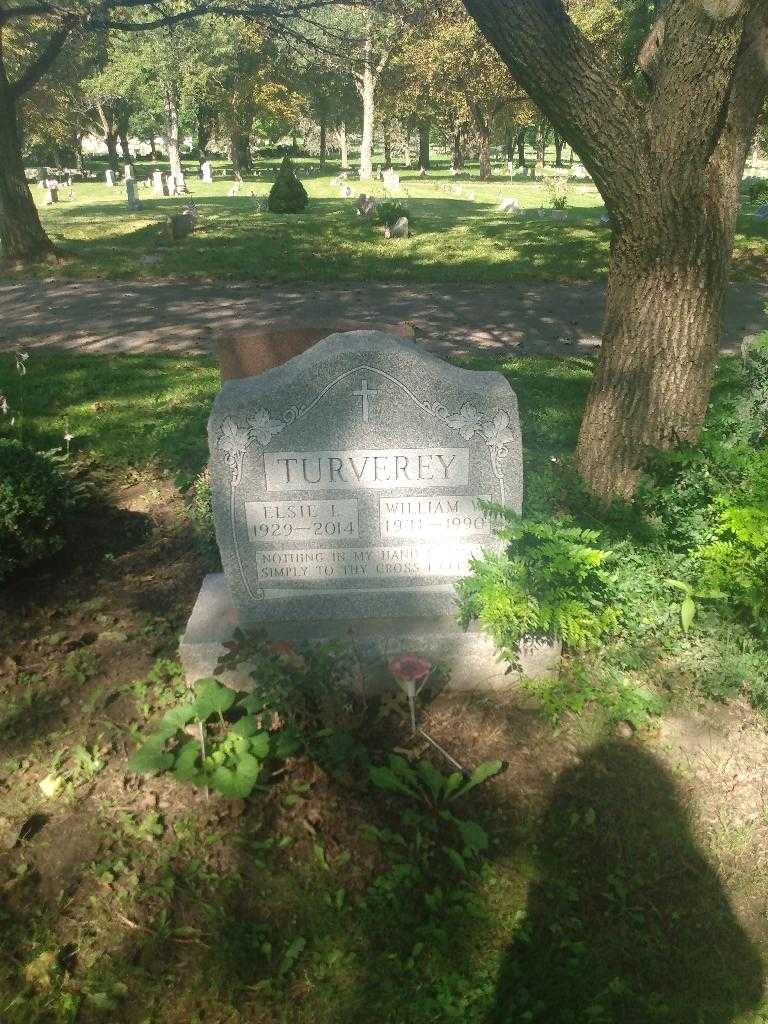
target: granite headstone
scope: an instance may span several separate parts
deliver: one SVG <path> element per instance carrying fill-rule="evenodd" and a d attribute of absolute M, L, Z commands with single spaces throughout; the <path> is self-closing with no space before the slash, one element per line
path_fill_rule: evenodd
<path fill-rule="evenodd" d="M 413 649 L 448 664 L 454 686 L 488 688 L 503 684 L 506 667 L 497 661 L 492 643 L 482 634 L 458 627 L 454 582 L 468 572 L 471 558 L 497 545 L 490 516 L 479 503 L 485 498 L 520 512 L 522 501 L 522 464 L 520 426 L 515 394 L 501 374 L 457 369 L 403 338 L 369 330 L 329 336 L 306 352 L 259 376 L 226 382 L 217 396 L 209 422 L 210 469 L 216 533 L 225 576 L 207 576 L 180 649 L 189 677 L 210 673 L 221 645 L 235 626 L 265 629 L 272 638 L 296 643 L 337 637 L 354 643 L 363 657 L 375 660 Z"/>

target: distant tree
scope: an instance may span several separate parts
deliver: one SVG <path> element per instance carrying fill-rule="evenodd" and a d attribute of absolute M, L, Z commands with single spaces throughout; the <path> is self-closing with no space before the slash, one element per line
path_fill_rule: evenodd
<path fill-rule="evenodd" d="M 0 241 L 4 258 L 16 261 L 35 261 L 53 253 L 55 249 L 42 227 L 25 178 L 18 107 L 24 96 L 48 74 L 62 53 L 70 36 L 76 33 L 101 33 L 114 29 L 139 34 L 179 25 L 206 14 L 253 19 L 272 26 L 283 26 L 295 36 L 301 29 L 301 19 L 330 4 L 330 0 L 174 0 L 167 6 L 157 4 L 156 0 L 82 0 L 78 3 L 61 6 L 45 0 L 1 0 L 0 5 Z M 168 73 L 161 83 L 170 150 L 178 140 L 178 100 L 173 77 Z M 170 163 L 178 165 L 178 146 Z"/>

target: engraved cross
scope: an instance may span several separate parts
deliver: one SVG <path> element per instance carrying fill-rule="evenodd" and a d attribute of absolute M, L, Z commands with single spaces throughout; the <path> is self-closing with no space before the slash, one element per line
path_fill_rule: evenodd
<path fill-rule="evenodd" d="M 361 383 L 361 389 L 351 393 L 355 397 L 360 397 L 362 404 L 362 419 L 363 423 L 369 423 L 369 398 L 375 397 L 378 393 L 378 389 L 369 389 L 367 379 L 363 379 Z"/>

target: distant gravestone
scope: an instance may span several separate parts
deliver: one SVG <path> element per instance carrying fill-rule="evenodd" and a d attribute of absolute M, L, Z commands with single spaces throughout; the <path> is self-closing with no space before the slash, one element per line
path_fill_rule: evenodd
<path fill-rule="evenodd" d="M 196 207 L 187 207 L 179 214 L 172 215 L 168 217 L 166 222 L 169 236 L 171 241 L 178 241 L 186 237 L 194 231 L 197 215 Z"/>
<path fill-rule="evenodd" d="M 132 178 L 126 178 L 125 183 L 128 207 L 129 210 L 137 210 L 141 209 L 141 203 L 136 194 L 135 183 Z"/>
<path fill-rule="evenodd" d="M 132 180 L 134 179 L 134 171 L 133 167 L 130 163 L 124 164 L 124 177 L 125 181 Z"/>
<path fill-rule="evenodd" d="M 356 211 L 358 215 L 364 218 L 368 217 L 374 212 L 376 205 L 376 200 L 371 196 L 361 193 L 356 204 Z"/>
<path fill-rule="evenodd" d="M 165 182 L 167 190 L 167 194 L 170 196 L 175 196 L 177 192 L 177 181 L 173 174 L 167 173 L 165 176 Z"/>
<path fill-rule="evenodd" d="M 206 160 L 202 163 L 200 167 L 201 173 L 201 178 L 204 183 L 211 183 L 213 179 L 212 176 L 212 168 L 210 162 Z"/>
<path fill-rule="evenodd" d="M 499 211 L 503 213 L 510 213 L 514 214 L 520 211 L 520 204 L 518 200 L 512 197 L 505 197 L 501 199 L 499 206 Z"/>
<path fill-rule="evenodd" d="M 58 202 L 58 187 L 46 187 L 44 198 L 44 205 L 50 205 Z"/>
<path fill-rule="evenodd" d="M 409 222 L 407 217 L 403 216 L 395 221 L 391 226 L 386 226 L 384 232 L 387 238 L 409 238 Z"/>
<path fill-rule="evenodd" d="M 114 187 L 115 183 L 115 176 L 114 172 L 110 169 L 105 171 L 105 181 L 106 185 L 110 187 Z"/>
<path fill-rule="evenodd" d="M 159 195 L 169 195 L 164 172 L 155 170 L 152 175 L 152 180 L 154 192 Z"/>
<path fill-rule="evenodd" d="M 383 172 L 382 179 L 385 189 L 395 192 L 399 192 L 401 187 L 399 175 L 391 169 L 388 169 Z"/>
<path fill-rule="evenodd" d="M 327 337 L 308 351 L 259 376 L 226 382 L 217 396 L 208 424 L 211 482 L 216 534 L 225 574 L 206 578 L 179 650 L 189 679 L 208 675 L 235 627 L 264 629 L 270 639 L 293 642 L 340 638 L 374 661 L 408 651 L 418 651 L 449 668 L 452 686 L 486 688 L 504 684 L 506 670 L 485 635 L 457 626 L 454 585 L 484 548 L 499 549 L 491 517 L 478 503 L 486 498 L 520 512 L 522 500 L 521 438 L 516 396 L 501 374 L 457 369 L 402 338 L 373 331 L 359 331 Z"/>

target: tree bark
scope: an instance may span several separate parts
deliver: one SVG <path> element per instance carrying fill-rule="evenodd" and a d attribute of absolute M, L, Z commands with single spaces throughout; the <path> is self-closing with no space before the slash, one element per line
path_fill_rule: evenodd
<path fill-rule="evenodd" d="M 457 170 L 461 169 L 464 165 L 463 146 L 462 148 L 463 134 L 461 126 L 456 126 L 453 133 L 452 148 L 452 169 Z"/>
<path fill-rule="evenodd" d="M 116 119 L 116 128 L 124 163 L 133 165 L 133 159 L 130 152 L 128 137 L 130 128 L 130 113 L 125 104 L 120 104 L 121 108 Z"/>
<path fill-rule="evenodd" d="M 389 127 L 387 124 L 383 130 L 383 157 L 385 166 L 387 167 L 391 166 L 391 132 Z"/>
<path fill-rule="evenodd" d="M 516 140 L 516 144 L 518 155 L 518 166 L 525 166 L 526 157 L 525 156 L 525 151 L 526 133 L 525 129 L 521 129 Z"/>
<path fill-rule="evenodd" d="M 340 124 L 337 132 L 340 151 L 340 158 L 341 170 L 348 170 L 349 166 L 348 151 L 348 140 L 346 128 L 346 124 L 343 120 Z"/>
<path fill-rule="evenodd" d="M 164 104 L 166 120 L 166 141 L 171 174 L 175 179 L 179 180 L 183 174 L 179 150 L 178 102 L 175 88 L 171 83 L 165 86 L 164 97 Z"/>
<path fill-rule="evenodd" d="M 477 129 L 478 138 L 479 160 L 479 176 L 481 180 L 489 180 L 492 176 L 491 147 L 491 134 L 490 127 L 485 124 Z"/>
<path fill-rule="evenodd" d="M 411 134 L 408 126 L 403 126 L 402 131 L 402 147 L 403 163 L 406 168 L 410 168 L 412 162 L 411 139 Z"/>
<path fill-rule="evenodd" d="M 543 121 L 538 124 L 536 134 L 536 163 L 542 165 L 545 163 L 546 151 L 546 142 L 548 130 L 548 125 Z"/>
<path fill-rule="evenodd" d="M 0 239 L 3 259 L 14 262 L 33 262 L 55 252 L 55 248 L 43 229 L 25 177 L 18 124 L 15 99 L 5 69 L 0 38 Z"/>
<path fill-rule="evenodd" d="M 325 166 L 327 158 L 327 116 L 324 110 L 320 118 L 319 133 L 320 131 L 319 148 L 319 162 L 321 167 Z"/>
<path fill-rule="evenodd" d="M 558 169 L 563 167 L 562 156 L 564 141 L 563 137 L 556 131 L 554 134 L 554 143 L 556 156 L 555 165 Z"/>
<path fill-rule="evenodd" d="M 373 165 L 372 161 L 373 149 L 373 137 L 375 106 L 375 84 L 373 72 L 371 65 L 370 41 L 369 38 L 366 42 L 367 51 L 359 88 L 362 105 L 363 122 L 360 155 L 360 180 L 369 180 L 373 174 Z"/>
<path fill-rule="evenodd" d="M 421 122 L 418 127 L 419 135 L 419 166 L 426 170 L 430 169 L 430 122 Z"/>
<path fill-rule="evenodd" d="M 630 497 L 649 453 L 696 440 L 703 422 L 715 360 L 742 174 L 748 147 L 766 92 L 765 38 L 768 31 L 768 8 L 763 0 L 747 0 L 720 13 L 716 5 L 669 0 L 637 58 L 645 79 L 644 91 L 628 91 L 609 70 L 596 50 L 573 25 L 559 0 L 463 0 L 516 79 L 550 122 L 580 155 L 604 197 L 613 231 L 602 348 L 576 451 L 576 464 L 588 489 L 601 501 Z"/>

